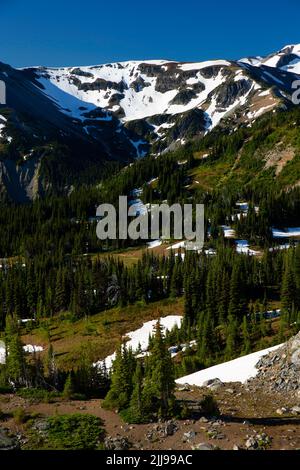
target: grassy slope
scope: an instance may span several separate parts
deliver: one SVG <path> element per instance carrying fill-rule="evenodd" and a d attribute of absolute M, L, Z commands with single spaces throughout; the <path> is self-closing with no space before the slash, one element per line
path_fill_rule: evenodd
<path fill-rule="evenodd" d="M 210 153 L 210 141 L 206 149 L 200 152 L 195 149 L 193 153 L 195 159 L 199 161 L 199 165 L 192 169 L 190 173 L 192 182 L 191 189 L 199 188 L 209 192 L 218 187 L 231 186 L 237 190 L 255 182 L 259 185 L 264 184 L 277 184 L 279 188 L 289 187 L 298 183 L 300 179 L 300 135 L 299 130 L 300 120 L 298 110 L 294 110 L 289 113 L 284 113 L 276 115 L 269 113 L 260 119 L 252 128 L 247 130 L 240 150 L 232 153 L 220 151 L 214 162 L 209 158 L 201 161 L 200 156 L 204 153 Z M 266 164 L 266 159 L 272 151 L 275 155 L 279 148 L 291 148 L 295 154 L 294 158 L 284 164 L 282 169 L 276 176 L 276 162 L 267 169 Z M 234 135 L 224 136 L 224 142 L 234 141 Z"/>
<path fill-rule="evenodd" d="M 24 343 L 29 344 L 43 345 L 45 348 L 43 355 L 46 355 L 49 343 L 49 336 L 53 346 L 58 365 L 62 368 L 69 369 L 73 367 L 79 360 L 84 350 L 88 350 L 91 360 L 95 361 L 104 358 L 108 355 L 113 353 L 120 342 L 122 336 L 129 332 L 140 328 L 144 322 L 164 316 L 178 314 L 183 315 L 183 299 L 165 300 L 146 305 L 138 304 L 122 308 L 118 307 L 103 312 L 93 316 L 88 319 L 82 319 L 73 323 L 66 315 L 61 315 L 49 320 L 44 320 L 40 326 L 27 334 L 24 328 L 24 333 L 22 339 Z"/>

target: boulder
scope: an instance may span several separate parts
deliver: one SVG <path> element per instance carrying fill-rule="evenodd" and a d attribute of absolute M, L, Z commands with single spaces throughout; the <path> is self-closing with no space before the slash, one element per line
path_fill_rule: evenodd
<path fill-rule="evenodd" d="M 296 415 L 300 414 L 300 406 L 296 406 L 292 407 L 291 412 L 293 412 L 291 413 Z"/>
<path fill-rule="evenodd" d="M 218 378 L 213 378 L 215 379 L 210 379 L 206 381 L 203 383 L 203 387 L 206 387 L 212 390 L 216 390 L 223 386 L 223 382 Z"/>
<path fill-rule="evenodd" d="M 192 450 L 209 451 L 213 450 L 216 448 L 212 445 L 207 443 L 200 443 L 192 447 Z"/>
<path fill-rule="evenodd" d="M 188 431 L 183 434 L 183 441 L 185 442 L 189 442 L 195 438 L 196 436 L 196 435 L 195 431 Z"/>

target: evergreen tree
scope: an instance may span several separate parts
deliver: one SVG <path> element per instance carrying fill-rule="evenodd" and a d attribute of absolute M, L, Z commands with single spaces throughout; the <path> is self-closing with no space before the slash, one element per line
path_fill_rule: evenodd
<path fill-rule="evenodd" d="M 170 355 L 163 337 L 162 328 L 158 320 L 155 329 L 153 344 L 146 362 L 145 381 L 142 395 L 146 411 L 149 413 L 158 413 L 158 415 L 165 417 L 169 415 L 174 404 L 174 397 L 173 392 L 175 387 L 174 372 L 174 367 Z"/>
<path fill-rule="evenodd" d="M 226 331 L 226 342 L 225 355 L 225 359 L 228 360 L 232 359 L 236 353 L 238 349 L 238 325 L 237 320 L 234 316 L 230 315 L 228 317 L 228 323 Z"/>
<path fill-rule="evenodd" d="M 281 290 L 281 297 L 282 307 L 285 311 L 289 313 L 291 312 L 295 302 L 295 295 L 296 289 L 294 275 L 289 257 L 287 257 L 286 262 L 285 269 L 283 274 Z"/>
<path fill-rule="evenodd" d="M 66 381 L 65 382 L 63 393 L 63 397 L 69 401 L 74 393 L 73 375 L 72 372 L 70 372 L 67 377 Z"/>
<path fill-rule="evenodd" d="M 242 332 L 243 346 L 242 353 L 245 354 L 245 355 L 250 353 L 251 351 L 251 339 L 249 330 L 249 326 L 246 315 L 243 317 L 242 328 Z"/>
<path fill-rule="evenodd" d="M 10 316 L 7 317 L 5 333 L 6 353 L 6 372 L 9 382 L 14 384 L 15 387 L 23 386 L 28 384 L 26 369 L 25 355 L 23 347 L 21 340 L 20 335 L 18 324 L 16 318 Z"/>
<path fill-rule="evenodd" d="M 114 408 L 123 409 L 127 408 L 130 402 L 133 386 L 132 378 L 136 367 L 136 362 L 130 349 L 128 351 L 125 345 L 123 345 L 117 350 L 115 359 L 112 366 L 111 386 L 103 404 L 108 408 Z"/>
<path fill-rule="evenodd" d="M 136 423 L 140 423 L 144 421 L 145 417 L 144 413 L 143 394 L 143 372 L 140 360 L 139 362 L 138 360 L 135 373 L 133 379 L 133 390 L 128 410 L 127 409 L 125 414 L 126 420 L 132 422 Z"/>

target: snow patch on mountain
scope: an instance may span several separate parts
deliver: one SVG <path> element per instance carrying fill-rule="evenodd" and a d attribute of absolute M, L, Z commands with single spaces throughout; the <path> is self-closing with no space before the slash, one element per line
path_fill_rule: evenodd
<path fill-rule="evenodd" d="M 92 136 L 95 129 L 109 129 L 108 121 L 112 121 L 113 131 L 124 135 L 136 150 L 137 157 L 143 157 L 150 150 L 149 145 L 157 143 L 157 155 L 182 144 L 192 137 L 205 134 L 228 118 L 236 121 L 235 128 L 242 123 L 250 126 L 256 118 L 276 107 L 282 99 L 290 100 L 292 94 L 291 85 L 300 71 L 300 45 L 290 45 L 266 57 L 256 56 L 242 59 L 238 61 L 214 60 L 199 62 L 178 62 L 170 60 L 153 60 L 120 62 L 100 65 L 52 68 L 36 67 L 29 69 L 34 78 L 33 83 L 42 90 L 55 104 L 57 108 L 74 120 L 82 121 L 84 131 Z"/>
<path fill-rule="evenodd" d="M 40 346 L 28 344 L 23 346 L 24 352 L 33 354 L 34 353 L 41 352 L 45 349 L 41 346 Z M 0 364 L 5 364 L 6 358 L 6 352 L 5 343 L 2 341 L 0 341 Z"/>
<path fill-rule="evenodd" d="M 262 357 L 275 350 L 280 348 L 282 344 L 276 346 L 252 353 L 230 361 L 214 366 L 208 368 L 180 378 L 176 380 L 176 384 L 187 384 L 191 385 L 202 386 L 207 380 L 211 380 L 217 378 L 224 382 L 239 382 L 244 383 L 251 378 L 255 377 L 258 372 L 256 365 L 260 359 Z"/>
<path fill-rule="evenodd" d="M 126 346 L 132 349 L 133 352 L 137 352 L 139 350 L 143 353 L 147 352 L 149 344 L 149 336 L 152 336 L 153 334 L 158 320 L 152 320 L 144 323 L 142 327 L 126 334 L 122 339 L 128 339 L 126 342 Z M 178 315 L 171 315 L 159 318 L 163 333 L 171 330 L 175 326 L 180 327 L 183 317 Z M 116 356 L 116 353 L 114 353 L 102 361 L 99 361 L 94 364 L 96 366 L 101 366 L 104 362 L 107 369 L 110 369 L 114 360 Z"/>
<path fill-rule="evenodd" d="M 120 117 L 123 122 L 142 119 L 161 114 L 179 114 L 201 106 L 205 101 L 210 93 L 227 80 L 223 67 L 230 67 L 231 63 L 227 61 L 217 60 L 197 63 L 182 63 L 166 61 L 135 61 L 84 67 L 50 68 L 36 68 L 35 71 L 38 76 L 38 80 L 43 87 L 46 94 L 66 113 L 78 119 L 85 120 L 84 114 L 98 107 L 118 113 L 121 109 L 123 113 Z M 180 84 L 174 87 L 161 85 L 162 92 L 157 85 L 160 79 L 163 82 L 168 70 L 171 65 L 179 72 L 170 74 L 175 83 L 181 72 L 183 77 L 180 83 L 192 91 L 194 85 L 199 85 L 199 90 L 191 93 L 192 98 L 182 104 L 173 102 L 182 89 Z M 216 75 L 208 78 L 201 72 L 210 67 L 216 67 L 220 69 Z M 189 76 L 194 70 L 195 76 Z M 153 72 L 150 67 L 155 67 Z"/>
<path fill-rule="evenodd" d="M 179 69 L 186 71 L 203 69 L 203 68 L 215 66 L 229 66 L 232 64 L 231 63 L 225 60 L 215 60 L 211 61 L 205 61 L 196 63 L 187 63 L 179 65 Z"/>
<path fill-rule="evenodd" d="M 65 80 L 63 87 L 58 87 L 54 81 L 48 80 L 41 76 L 38 80 L 43 88 L 43 92 L 59 107 L 61 111 L 70 116 L 77 119 L 83 120 L 87 119 L 82 114 L 96 109 L 96 106 L 91 102 L 85 101 L 83 97 L 75 93 L 71 85 Z"/>
<path fill-rule="evenodd" d="M 295 45 L 288 45 L 284 47 L 280 50 L 276 52 L 265 57 L 244 58 L 239 61 L 248 64 L 259 67 L 264 66 L 289 72 L 300 74 L 300 43 Z"/>

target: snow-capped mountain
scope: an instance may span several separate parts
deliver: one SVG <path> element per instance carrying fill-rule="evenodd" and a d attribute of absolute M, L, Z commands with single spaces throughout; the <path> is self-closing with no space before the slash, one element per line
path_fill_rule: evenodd
<path fill-rule="evenodd" d="M 77 160 L 77 171 L 83 171 L 89 167 L 111 159 L 126 161 L 142 156 L 149 152 L 160 153 L 179 145 L 190 138 L 202 136 L 219 125 L 232 130 L 241 125 L 249 125 L 262 114 L 278 107 L 287 107 L 291 105 L 292 83 L 300 77 L 300 45 L 292 45 L 266 57 L 245 58 L 237 61 L 217 60 L 193 63 L 159 60 L 132 61 L 101 65 L 65 67 L 61 68 L 35 67 L 17 70 L 0 63 L 0 79 L 7 84 L 7 106 L 0 106 L 0 143 L 9 159 L 8 167 L 3 157 L 0 167 L 0 176 L 7 178 L 12 188 L 16 181 L 25 181 L 24 185 L 32 184 L 32 178 L 36 173 L 36 166 L 21 175 L 19 166 L 11 179 L 12 160 L 26 160 L 22 167 L 40 163 L 41 155 L 45 154 L 45 145 L 51 141 L 76 144 L 76 149 L 81 148 Z M 18 157 L 11 158 L 12 153 Z"/>
<path fill-rule="evenodd" d="M 241 62 L 248 63 L 257 67 L 266 66 L 280 69 L 281 70 L 297 74 L 300 74 L 300 44 L 295 45 L 288 45 L 283 48 L 277 52 L 269 55 L 266 57 L 257 57 L 241 59 Z"/>
<path fill-rule="evenodd" d="M 97 107 L 106 112 L 97 121 L 109 121 L 114 117 L 120 120 L 121 125 L 137 135 L 131 135 L 131 142 L 136 147 L 138 155 L 142 155 L 148 150 L 144 142 L 157 143 L 158 150 L 164 150 L 177 141 L 181 142 L 189 137 L 209 131 L 226 118 L 234 118 L 238 123 L 245 121 L 250 122 L 263 113 L 272 109 L 285 99 L 289 100 L 292 92 L 291 85 L 300 71 L 300 45 L 287 46 L 278 52 L 264 58 L 259 57 L 243 59 L 239 61 L 215 60 L 196 63 L 185 63 L 166 60 L 134 61 L 82 67 L 52 68 L 39 67 L 31 69 L 43 89 L 45 94 L 53 99 L 65 114 L 85 122 L 88 117 L 92 117 Z M 87 124 L 86 133 L 92 132 L 92 128 Z"/>

